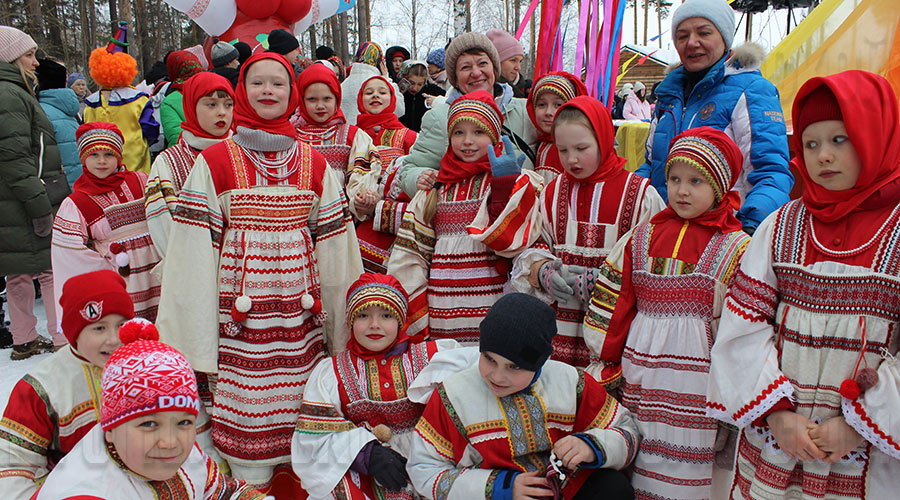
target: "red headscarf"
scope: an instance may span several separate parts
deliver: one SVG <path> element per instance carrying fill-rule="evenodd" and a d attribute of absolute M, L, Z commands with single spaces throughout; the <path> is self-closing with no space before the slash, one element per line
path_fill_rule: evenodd
<path fill-rule="evenodd" d="M 299 96 L 299 111 L 305 125 L 308 124 L 312 125 L 329 126 L 336 124 L 345 123 L 345 118 L 340 107 L 342 96 L 341 86 L 334 72 L 324 64 L 313 64 L 302 72 L 297 79 L 297 92 Z M 331 116 L 326 123 L 320 123 L 315 121 L 307 112 L 304 100 L 304 95 L 308 87 L 315 83 L 322 83 L 328 86 L 335 97 L 335 114 Z"/>
<path fill-rule="evenodd" d="M 282 55 L 270 52 L 253 54 L 241 67 L 238 85 L 235 90 L 236 96 L 234 114 L 234 121 L 235 127 L 240 126 L 264 131 L 274 134 L 296 137 L 296 131 L 288 119 L 297 107 L 299 100 L 299 93 L 293 87 L 294 75 L 292 67 Z M 288 78 L 288 84 L 292 87 L 289 98 L 287 109 L 283 115 L 277 118 L 269 120 L 260 118 L 250 104 L 246 90 L 245 81 L 246 75 L 250 67 L 261 60 L 273 60 L 282 65 L 287 72 Z"/>
<path fill-rule="evenodd" d="M 488 92 L 481 90 L 463 95 L 453 102 L 448 113 L 448 148 L 441 160 L 437 181 L 444 184 L 459 182 L 484 172 L 492 172 L 488 154 L 473 162 L 465 162 L 458 158 L 452 149 L 449 139 L 453 126 L 458 119 L 474 120 L 492 136 L 492 142 L 495 146 L 495 153 L 499 155 L 502 151 L 502 143 L 500 139 L 503 117 L 493 98 Z"/>
<path fill-rule="evenodd" d="M 732 189 L 742 170 L 743 155 L 735 142 L 722 131 L 709 127 L 702 127 L 684 131 L 672 140 L 669 147 L 669 158 L 666 164 L 666 174 L 671 160 L 679 158 L 685 159 L 704 174 L 716 191 L 724 194 L 713 209 L 690 221 L 704 226 L 717 228 L 724 232 L 730 232 L 742 229 L 742 225 L 733 212 L 740 207 L 740 195 Z M 672 219 L 680 218 L 670 205 L 651 219 L 651 223 L 657 224 Z"/>
<path fill-rule="evenodd" d="M 584 83 L 572 74 L 564 71 L 555 71 L 543 76 L 536 81 L 527 100 L 527 112 L 539 135 L 538 142 L 553 142 L 552 133 L 543 132 L 537 122 L 534 108 L 537 97 L 542 93 L 549 91 L 553 92 L 561 97 L 567 102 L 575 97 L 588 95 L 587 89 Z M 560 86 L 559 77 L 567 81 L 571 88 L 567 88 L 564 83 Z M 553 153 L 558 155 L 554 148 Z"/>
<path fill-rule="evenodd" d="M 218 139 L 222 136 L 214 136 L 205 131 L 199 123 L 196 112 L 197 102 L 202 98 L 216 91 L 226 92 L 234 101 L 235 97 L 233 89 L 229 81 L 220 75 L 209 72 L 202 72 L 188 79 L 183 88 L 183 109 L 185 118 L 181 125 L 182 130 L 187 130 L 197 137 L 213 139 Z"/>
<path fill-rule="evenodd" d="M 792 162 L 804 180 L 803 200 L 811 214 L 823 222 L 832 222 L 854 211 L 868 199 L 878 195 L 879 191 L 900 179 L 900 115 L 897 98 L 887 80 L 877 74 L 856 70 L 851 70 L 829 76 L 811 78 L 800 89 L 794 101 L 792 113 L 793 124 L 801 124 L 800 116 L 810 94 L 824 86 L 833 93 L 840 107 L 848 136 L 861 161 L 861 170 L 855 187 L 840 191 L 831 191 L 815 183 L 809 175 L 803 158 L 802 135 L 803 129 L 795 129 L 792 139 L 796 155 Z"/>
<path fill-rule="evenodd" d="M 377 132 L 374 131 L 374 127 L 378 126 L 384 129 L 399 129 L 404 127 L 395 114 L 396 100 L 391 82 L 382 76 L 373 76 L 364 82 L 359 91 L 357 101 L 358 109 L 360 113 L 357 118 L 357 126 L 368 133 L 373 139 L 377 137 Z M 390 103 L 377 114 L 369 114 L 365 109 L 363 102 L 364 91 L 368 83 L 376 79 L 383 81 L 387 86 L 390 97 Z"/>
<path fill-rule="evenodd" d="M 557 118 L 562 110 L 568 108 L 575 108 L 582 112 L 588 119 L 597 140 L 600 157 L 600 164 L 592 175 L 584 179 L 576 179 L 564 170 L 564 174 L 570 182 L 595 183 L 601 181 L 609 181 L 619 176 L 629 174 L 624 168 L 626 160 L 618 155 L 615 149 L 615 134 L 610 112 L 598 100 L 588 96 L 579 96 L 569 101 L 557 110 Z"/>
<path fill-rule="evenodd" d="M 167 72 L 171 83 L 171 89 L 181 91 L 184 85 L 189 78 L 199 73 L 203 72 L 203 68 L 198 58 L 193 53 L 183 50 L 179 50 L 171 53 L 166 59 Z"/>

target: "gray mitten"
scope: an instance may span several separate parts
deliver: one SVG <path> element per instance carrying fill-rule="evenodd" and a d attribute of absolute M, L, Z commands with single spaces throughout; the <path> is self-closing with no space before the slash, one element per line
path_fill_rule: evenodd
<path fill-rule="evenodd" d="M 552 295 L 557 301 L 562 302 L 566 301 L 574 297 L 575 293 L 573 288 L 577 276 L 568 271 L 568 266 L 564 266 L 561 260 L 558 259 L 554 260 L 550 260 L 541 265 L 539 272 L 539 280 L 544 290 Z"/>

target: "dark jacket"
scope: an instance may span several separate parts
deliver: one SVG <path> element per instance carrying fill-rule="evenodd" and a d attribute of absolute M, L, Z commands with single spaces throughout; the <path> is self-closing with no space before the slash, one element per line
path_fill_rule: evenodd
<path fill-rule="evenodd" d="M 51 206 L 43 184 L 38 177 L 39 163 L 43 166 L 41 178 L 46 179 L 62 173 L 61 161 L 52 126 L 37 100 L 29 92 L 17 66 L 0 61 L 0 275 L 33 274 L 51 269 L 50 249 L 51 237 L 36 237 L 31 220 L 55 213 L 58 206 Z"/>
<path fill-rule="evenodd" d="M 421 128 L 422 117 L 428 109 L 425 104 L 425 94 L 436 96 L 445 96 L 445 91 L 441 87 L 431 83 L 427 83 L 417 94 L 412 94 L 408 92 L 404 92 L 405 108 L 405 114 L 399 118 L 400 122 L 406 127 L 418 133 Z"/>

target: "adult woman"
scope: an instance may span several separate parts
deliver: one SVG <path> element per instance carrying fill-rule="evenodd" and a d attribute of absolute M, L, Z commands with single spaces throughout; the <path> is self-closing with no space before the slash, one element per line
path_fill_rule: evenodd
<path fill-rule="evenodd" d="M 37 45 L 28 34 L 8 26 L 0 26 L 0 275 L 7 276 L 7 293 L 10 309 L 11 329 L 14 343 L 11 360 L 24 359 L 51 348 L 50 342 L 38 335 L 36 328 L 37 320 L 33 313 L 35 295 L 32 280 L 37 278 L 40 284 L 50 332 L 61 346 L 66 342 L 61 334 L 57 334 L 50 255 L 51 233 L 54 215 L 62 198 L 51 203 L 42 181 L 62 174 L 61 160 L 52 126 L 34 95 L 32 88 L 38 63 L 35 57 Z"/>
<path fill-rule="evenodd" d="M 742 196 L 742 206 L 737 215 L 746 231 L 751 233 L 767 215 L 788 201 L 793 178 L 788 169 L 789 156 L 784 121 L 777 90 L 758 70 L 762 55 L 756 46 L 744 46 L 731 51 L 735 25 L 734 12 L 725 0 L 688 0 L 676 10 L 672 21 L 673 37 L 682 65 L 671 72 L 657 88 L 658 101 L 653 116 L 645 163 L 636 172 L 649 178 L 664 199 L 666 195 L 665 164 L 670 142 L 676 135 L 689 128 L 708 126 L 725 131 L 740 146 L 744 159 L 744 168 L 734 187 Z"/>
<path fill-rule="evenodd" d="M 485 90 L 492 94 L 503 117 L 503 135 L 510 135 L 517 155 L 521 154 L 526 146 L 534 153 L 537 146 L 537 132 L 527 113 L 526 99 L 514 98 L 512 88 L 507 84 L 498 83 L 500 67 L 500 59 L 497 51 L 490 39 L 483 34 L 472 32 L 456 37 L 446 50 L 445 65 L 448 77 L 452 87 L 447 96 L 434 98 L 431 110 L 424 115 L 418 137 L 409 154 L 400 161 L 404 162 L 397 172 L 404 191 L 412 197 L 418 189 L 430 189 L 438 175 L 437 168 L 448 146 L 447 125 L 448 112 L 451 104 L 462 95 L 479 90 Z M 532 161 L 528 160 L 525 165 L 525 169 L 533 169 Z"/>

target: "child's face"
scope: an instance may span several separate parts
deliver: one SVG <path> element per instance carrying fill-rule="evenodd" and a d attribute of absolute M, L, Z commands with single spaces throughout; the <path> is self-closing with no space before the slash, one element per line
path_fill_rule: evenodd
<path fill-rule="evenodd" d="M 121 327 L 126 321 L 125 317 L 119 314 L 110 314 L 83 328 L 77 338 L 77 352 L 97 367 L 104 368 L 111 354 L 122 345 L 118 334 Z"/>
<path fill-rule="evenodd" d="M 366 112 L 370 114 L 380 114 L 390 102 L 392 90 L 382 79 L 372 79 L 364 86 L 362 99 L 363 105 Z"/>
<path fill-rule="evenodd" d="M 276 119 L 286 114 L 290 98 L 290 87 L 289 74 L 282 64 L 274 60 L 264 59 L 253 64 L 247 71 L 245 79 L 245 86 L 249 102 L 251 106 L 260 118 L 267 120 Z"/>
<path fill-rule="evenodd" d="M 451 131 L 450 136 L 451 149 L 458 158 L 465 162 L 474 162 L 479 160 L 485 156 L 492 145 L 491 137 L 486 131 L 473 122 L 468 120 L 462 120 L 457 123 Z"/>
<path fill-rule="evenodd" d="M 104 433 L 106 440 L 114 446 L 122 462 L 133 472 L 155 481 L 163 481 L 172 478 L 187 459 L 195 442 L 195 417 L 190 413 L 182 411 L 165 411 L 151 414 L 130 420 Z"/>
<path fill-rule="evenodd" d="M 377 305 L 371 305 L 358 312 L 353 321 L 352 333 L 357 343 L 367 350 L 374 352 L 381 352 L 392 346 L 398 335 L 399 325 L 397 318 L 386 309 Z"/>
<path fill-rule="evenodd" d="M 520 368 L 508 359 L 493 352 L 486 351 L 480 354 L 479 363 L 479 374 L 496 397 L 504 397 L 518 392 L 529 386 L 534 377 L 536 372 Z"/>
<path fill-rule="evenodd" d="M 86 157 L 84 161 L 85 166 L 91 174 L 101 179 L 103 179 L 115 173 L 118 168 L 118 160 L 112 152 L 105 150 L 96 150 Z"/>
<path fill-rule="evenodd" d="M 511 82 L 515 81 L 519 74 L 521 69 L 521 65 L 523 57 L 518 55 L 501 62 L 501 68 L 500 73 L 507 81 Z"/>
<path fill-rule="evenodd" d="M 668 203 L 679 216 L 684 219 L 693 219 L 707 212 L 716 206 L 714 188 L 696 167 L 682 161 L 676 161 L 670 166 L 667 180 L 668 198 Z"/>
<path fill-rule="evenodd" d="M 303 97 L 304 105 L 308 115 L 317 123 L 325 123 L 335 114 L 337 105 L 335 96 L 327 85 L 323 83 L 313 83 L 307 87 Z"/>
<path fill-rule="evenodd" d="M 554 132 L 554 140 L 563 167 L 569 175 L 579 180 L 588 178 L 595 173 L 599 166 L 600 156 L 599 146 L 592 131 L 583 124 L 576 122 L 563 122 L 556 125 Z"/>
<path fill-rule="evenodd" d="M 407 91 L 408 93 L 414 95 L 421 91 L 425 83 L 426 77 L 422 76 L 409 75 L 406 77 L 409 84 Z"/>
<path fill-rule="evenodd" d="M 854 147 L 849 138 L 843 121 L 837 120 L 828 120 L 813 123 L 806 127 L 801 134 L 804 160 L 810 178 L 818 185 L 832 191 L 841 191 L 855 187 L 861 171 L 861 161 Z"/>
<path fill-rule="evenodd" d="M 402 56 L 393 57 L 391 61 L 395 72 L 399 71 L 404 61 L 404 59 Z"/>
<path fill-rule="evenodd" d="M 553 121 L 556 113 L 560 106 L 564 104 L 563 98 L 554 92 L 543 92 L 537 98 L 534 106 L 536 122 L 541 131 L 545 133 L 550 133 L 552 129 Z"/>
<path fill-rule="evenodd" d="M 213 94 L 202 97 L 198 101 L 196 107 L 196 113 L 199 124 L 204 131 L 216 137 L 224 136 L 230 128 L 233 116 L 233 107 L 234 103 L 232 97 L 218 97 Z"/>

